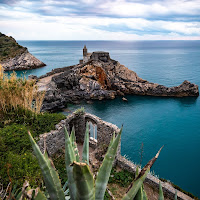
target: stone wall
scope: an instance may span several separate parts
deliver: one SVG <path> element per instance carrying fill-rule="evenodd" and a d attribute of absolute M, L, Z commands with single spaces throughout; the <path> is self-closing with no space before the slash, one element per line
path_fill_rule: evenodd
<path fill-rule="evenodd" d="M 67 116 L 65 120 L 63 120 L 55 126 L 56 130 L 51 131 L 51 132 L 40 135 L 40 138 L 38 142 L 39 147 L 43 152 L 44 146 L 44 137 L 46 142 L 46 147 L 49 154 L 51 156 L 57 152 L 61 149 L 64 148 L 65 142 L 64 129 L 65 125 L 69 133 L 74 125 L 77 143 L 78 142 L 83 144 L 86 125 L 87 122 L 91 122 L 97 126 L 97 141 L 90 140 L 90 145 L 93 149 L 103 144 L 109 145 L 112 136 L 114 132 L 119 134 L 120 129 L 115 125 L 104 121 L 98 117 L 94 115 L 87 113 L 82 114 L 80 113 L 74 113 Z M 137 166 L 133 163 L 125 158 L 126 157 L 121 156 L 121 143 L 120 143 L 116 157 L 115 164 L 121 168 L 121 169 L 125 169 L 132 173 L 135 173 Z M 165 183 L 161 181 L 162 186 L 165 197 L 169 199 L 174 199 L 175 193 L 176 190 L 169 183 Z M 151 187 L 157 190 L 159 189 L 159 184 L 160 180 L 154 176 L 149 173 L 147 177 L 144 182 Z M 177 198 L 180 200 L 190 200 L 193 199 L 179 191 L 177 191 Z"/>
<path fill-rule="evenodd" d="M 110 141 L 111 138 L 114 132 L 118 134 L 120 130 L 117 126 L 110 123 L 104 121 L 97 117 L 93 115 L 88 113 L 82 114 L 78 114 L 72 113 L 74 114 L 69 115 L 66 119 L 61 121 L 60 123 L 56 125 L 56 130 L 51 131 L 51 132 L 40 135 L 40 138 L 38 142 L 39 147 L 43 150 L 44 148 L 44 140 L 45 138 L 46 147 L 49 154 L 51 156 L 57 152 L 61 149 L 64 148 L 65 142 L 64 144 L 65 139 L 64 132 L 64 127 L 65 125 L 69 133 L 74 125 L 76 137 L 77 142 L 82 143 L 84 142 L 84 137 L 85 133 L 86 125 L 87 122 L 91 122 L 97 126 L 97 139 L 96 146 L 94 142 L 95 141 L 90 141 L 90 145 L 93 147 L 97 147 L 101 145 L 101 144 L 105 144 L 109 145 Z M 117 155 L 119 156 L 121 151 L 121 143 L 119 146 Z"/>
<path fill-rule="evenodd" d="M 159 182 L 161 182 L 162 187 L 164 195 L 164 197 L 170 199 L 174 199 L 176 190 L 173 186 L 166 182 L 163 182 L 159 180 L 159 179 L 154 176 L 150 174 L 148 174 L 148 175 L 144 182 L 150 186 L 158 191 L 159 189 Z M 118 166 L 122 169 L 124 169 L 134 174 L 135 174 L 137 166 L 132 162 L 128 160 L 124 157 L 122 156 L 118 156 L 117 159 L 117 166 Z M 177 199 L 182 200 L 192 200 L 192 198 L 179 191 L 177 191 Z"/>
<path fill-rule="evenodd" d="M 109 52 L 97 51 L 98 52 L 93 52 L 91 56 L 90 55 L 90 59 L 91 59 L 95 61 L 99 61 L 99 60 L 104 62 L 108 62 L 110 59 Z"/>

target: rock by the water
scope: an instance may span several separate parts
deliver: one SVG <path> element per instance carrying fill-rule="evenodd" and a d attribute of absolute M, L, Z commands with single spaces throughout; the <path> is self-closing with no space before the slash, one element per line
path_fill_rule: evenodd
<path fill-rule="evenodd" d="M 27 48 L 22 46 L 18 44 L 14 38 L 6 36 L 5 34 L 0 33 L 0 47 L 1 45 L 0 52 L 0 63 L 3 67 L 5 71 L 16 70 L 25 70 L 37 68 L 45 66 L 45 64 L 29 53 Z"/>
<path fill-rule="evenodd" d="M 47 65 L 45 64 L 39 60 L 31 54 L 30 54 L 27 49 L 25 52 L 20 55 L 17 55 L 17 56 L 13 58 L 9 58 L 8 60 L 1 61 L 1 65 L 2 65 L 5 71 L 18 70 L 25 70 L 39 68 Z"/>
<path fill-rule="evenodd" d="M 109 54 L 100 52 L 93 52 L 93 56 L 94 60 L 90 59 L 87 63 L 82 64 L 78 64 L 64 69 L 63 72 L 53 76 L 47 90 L 45 99 L 43 109 L 50 111 L 58 109 L 62 109 L 66 103 L 71 103 L 79 101 L 84 100 L 88 101 L 94 99 L 100 100 L 105 99 L 114 99 L 118 95 L 122 96 L 126 94 L 160 96 L 182 97 L 189 96 L 199 96 L 198 86 L 188 81 L 184 81 L 181 85 L 174 87 L 167 87 L 155 83 L 151 83 L 141 78 L 133 71 L 122 65 L 117 61 L 110 59 Z"/>
<path fill-rule="evenodd" d="M 128 100 L 124 97 L 123 96 L 122 100 L 128 102 Z"/>

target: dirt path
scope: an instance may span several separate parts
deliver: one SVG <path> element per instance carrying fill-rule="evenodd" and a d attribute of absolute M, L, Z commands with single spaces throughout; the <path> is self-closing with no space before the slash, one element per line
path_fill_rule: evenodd
<path fill-rule="evenodd" d="M 62 73 L 64 72 L 61 72 L 61 73 L 57 73 L 50 76 L 45 77 L 38 80 L 37 84 L 38 88 L 39 91 L 43 91 L 47 90 L 48 84 L 51 82 L 52 78 L 53 77 L 58 75 Z"/>

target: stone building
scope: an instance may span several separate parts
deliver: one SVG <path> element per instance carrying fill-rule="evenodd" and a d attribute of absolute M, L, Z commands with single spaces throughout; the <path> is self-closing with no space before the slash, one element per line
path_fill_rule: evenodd
<path fill-rule="evenodd" d="M 110 60 L 109 52 L 100 51 L 89 53 L 88 53 L 86 45 L 84 45 L 83 52 L 83 59 L 79 60 L 79 64 L 82 64 L 87 62 L 92 59 L 92 60 L 96 60 L 96 61 L 100 60 L 104 62 L 108 62 L 106 61 Z"/>
<path fill-rule="evenodd" d="M 78 62 L 81 64 L 88 62 L 90 59 L 90 57 L 92 53 L 88 53 L 87 50 L 87 49 L 86 45 L 84 45 L 83 52 L 83 59 L 82 59 Z"/>

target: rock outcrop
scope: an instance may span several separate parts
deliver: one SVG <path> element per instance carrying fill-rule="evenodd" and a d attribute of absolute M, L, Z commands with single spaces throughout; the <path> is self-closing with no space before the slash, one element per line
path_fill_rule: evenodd
<path fill-rule="evenodd" d="M 2 65 L 5 71 L 16 70 L 25 70 L 39 68 L 47 65 L 45 64 L 39 60 L 31 54 L 30 54 L 27 49 L 25 52 L 20 55 L 17 55 L 17 56 L 13 58 L 9 58 L 8 60 L 2 61 L 1 60 L 1 65 Z"/>
<path fill-rule="evenodd" d="M 72 67 L 66 68 L 63 72 L 53 76 L 51 81 L 48 85 L 46 92 L 46 95 L 43 107 L 44 110 L 48 110 L 50 111 L 64 108 L 66 103 L 75 103 L 81 100 L 88 100 L 95 99 L 99 100 L 106 99 L 114 99 L 118 95 L 122 96 L 126 94 L 140 95 L 161 96 L 181 97 L 190 96 L 198 96 L 199 94 L 198 86 L 189 82 L 190 81 L 184 81 L 181 85 L 174 87 L 167 87 L 155 83 L 151 83 L 141 78 L 133 71 L 122 65 L 117 61 L 111 59 L 107 53 L 102 56 L 102 52 L 93 52 L 92 59 L 88 62 L 83 64 L 79 64 Z"/>
<path fill-rule="evenodd" d="M 36 58 L 31 54 L 29 53 L 27 48 L 20 45 L 19 45 L 13 37 L 9 37 L 4 34 L 3 35 L 0 31 L 0 63 L 3 67 L 5 71 L 14 70 L 25 70 L 37 68 L 45 66 L 45 64 Z"/>

